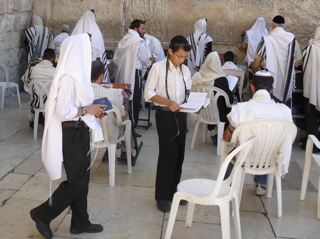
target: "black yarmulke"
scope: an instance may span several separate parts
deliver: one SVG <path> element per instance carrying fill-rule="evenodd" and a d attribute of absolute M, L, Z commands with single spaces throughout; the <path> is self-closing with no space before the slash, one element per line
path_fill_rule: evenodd
<path fill-rule="evenodd" d="M 285 20 L 282 16 L 278 15 L 274 17 L 272 21 L 277 24 L 285 24 Z"/>

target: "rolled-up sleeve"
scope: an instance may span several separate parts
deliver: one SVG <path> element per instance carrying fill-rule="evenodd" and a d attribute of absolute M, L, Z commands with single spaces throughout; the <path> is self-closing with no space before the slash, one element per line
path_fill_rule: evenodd
<path fill-rule="evenodd" d="M 150 99 L 156 95 L 157 95 L 156 90 L 158 80 L 159 72 L 159 68 L 155 65 L 153 65 L 149 73 L 147 81 L 144 92 L 144 97 L 146 102 L 151 102 L 151 100 Z"/>
<path fill-rule="evenodd" d="M 59 89 L 58 91 L 56 109 L 56 113 L 58 116 L 62 121 L 75 119 L 77 114 L 78 114 L 78 108 L 76 105 L 75 100 L 74 79 L 70 78 L 71 77 L 64 76 L 60 81 Z"/>

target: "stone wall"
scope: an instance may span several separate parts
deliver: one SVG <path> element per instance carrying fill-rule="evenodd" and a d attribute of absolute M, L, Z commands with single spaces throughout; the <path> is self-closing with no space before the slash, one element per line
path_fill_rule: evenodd
<path fill-rule="evenodd" d="M 234 51 L 239 57 L 240 63 L 246 54 L 239 49 L 241 38 L 239 34 L 241 30 L 251 28 L 257 17 L 261 16 L 265 18 L 268 24 L 276 14 L 280 14 L 284 16 L 287 22 L 286 29 L 294 33 L 301 46 L 307 45 L 308 39 L 312 37 L 316 28 L 320 21 L 319 13 L 320 7 L 316 4 L 316 0 L 294 0 L 290 1 L 284 0 L 227 0 L 223 1 L 217 0 L 138 0 L 95 0 L 91 1 L 87 0 L 34 0 L 34 13 L 43 17 L 45 23 L 52 28 L 55 34 L 59 34 L 59 29 L 62 24 L 67 23 L 73 28 L 80 16 L 88 9 L 95 9 L 97 18 L 97 22 L 104 36 L 106 48 L 115 50 L 118 42 L 126 32 L 131 21 L 137 18 L 142 19 L 147 21 L 147 28 L 149 33 L 157 37 L 162 43 L 164 47 L 168 47 L 168 41 L 174 36 L 179 34 L 186 36 L 193 32 L 193 27 L 196 20 L 200 18 L 208 18 L 208 24 L 207 32 L 213 39 L 213 48 L 219 52 L 224 52 L 228 50 Z"/>
<path fill-rule="evenodd" d="M 251 28 L 257 17 L 261 16 L 265 18 L 268 24 L 277 13 L 284 16 L 287 22 L 286 29 L 294 33 L 301 46 L 308 45 L 308 39 L 313 37 L 314 31 L 320 22 L 319 5 L 317 0 L 227 0 L 223 1 L 217 0 L 98 0 L 0 0 L 0 27 L 1 33 L 6 33 L 0 35 L 0 60 L 9 66 L 13 80 L 16 80 L 23 74 L 26 62 L 25 48 L 23 44 L 24 36 L 23 31 L 30 26 L 31 12 L 42 17 L 45 26 L 51 27 L 56 36 L 60 31 L 60 27 L 64 24 L 69 24 L 72 30 L 80 17 L 86 10 L 95 9 L 98 24 L 104 36 L 106 48 L 115 50 L 118 42 L 127 31 L 130 22 L 134 19 L 139 18 L 147 21 L 147 28 L 149 33 L 157 37 L 166 49 L 168 42 L 173 36 L 180 34 L 186 36 L 193 32 L 194 22 L 200 18 L 208 18 L 208 24 L 207 32 L 213 39 L 213 49 L 222 53 L 230 49 L 237 54 L 241 63 L 245 55 L 239 48 L 241 39 L 239 34 L 241 30 Z"/>
<path fill-rule="evenodd" d="M 5 64 L 8 68 L 11 81 L 16 82 L 20 80 L 21 75 L 23 75 L 26 67 L 26 58 L 24 41 L 25 37 L 24 32 L 27 27 L 28 27 L 31 20 L 32 12 L 32 0 L 0 0 L 0 62 Z M 4 74 L 3 70 L 0 70 L 0 81 L 4 81 Z"/>

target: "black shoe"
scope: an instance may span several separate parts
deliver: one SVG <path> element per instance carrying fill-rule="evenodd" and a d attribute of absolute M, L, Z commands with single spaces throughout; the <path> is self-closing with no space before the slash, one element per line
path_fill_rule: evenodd
<path fill-rule="evenodd" d="M 34 122 L 35 121 L 31 120 L 29 122 L 29 127 L 32 129 L 34 129 Z"/>
<path fill-rule="evenodd" d="M 135 134 L 136 137 L 141 137 L 143 135 L 136 133 Z"/>
<path fill-rule="evenodd" d="M 185 200 L 180 200 L 179 206 L 180 205 L 187 205 L 188 202 Z"/>
<path fill-rule="evenodd" d="M 41 235 L 47 239 L 51 239 L 53 236 L 53 234 L 51 230 L 49 225 L 41 221 L 35 214 L 34 210 L 33 208 L 30 212 L 30 215 L 33 221 L 35 221 L 37 230 L 38 230 Z"/>
<path fill-rule="evenodd" d="M 85 229 L 76 229 L 71 227 L 70 230 L 71 233 L 74 234 L 87 233 L 98 233 L 102 231 L 103 231 L 103 226 L 99 224 L 91 224 Z"/>
<path fill-rule="evenodd" d="M 160 200 L 158 201 L 157 202 L 157 207 L 160 211 L 165 212 L 169 212 L 171 209 L 171 202 L 166 200 Z"/>

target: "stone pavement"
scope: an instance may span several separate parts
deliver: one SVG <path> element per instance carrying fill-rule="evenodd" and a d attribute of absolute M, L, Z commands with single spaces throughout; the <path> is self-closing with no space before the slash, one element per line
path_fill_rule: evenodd
<path fill-rule="evenodd" d="M 88 198 L 90 219 L 94 223 L 101 223 L 104 227 L 104 232 L 96 234 L 85 234 L 73 235 L 69 233 L 70 223 L 70 214 L 68 210 L 63 213 L 50 224 L 54 234 L 54 238 L 133 239 L 161 239 L 164 235 L 169 214 L 158 211 L 154 199 L 154 190 L 156 166 L 158 151 L 158 143 L 153 110 L 152 115 L 153 126 L 149 130 L 137 129 L 142 135 L 143 147 L 131 176 L 127 174 L 127 166 L 120 162 L 116 168 L 116 187 L 108 187 L 108 164 L 100 161 L 104 151 L 99 151 L 98 156 L 92 167 L 90 189 Z M 37 238 L 42 238 L 29 215 L 29 210 L 45 201 L 49 194 L 49 179 L 41 161 L 41 150 L 42 126 L 39 125 L 38 140 L 33 140 L 33 132 L 28 125 L 28 97 L 27 93 L 21 93 L 22 107 L 19 108 L 15 95 L 5 99 L 4 109 L 0 111 L 0 238 L 6 239 Z M 304 239 L 319 238 L 320 232 L 319 221 L 316 219 L 318 172 L 312 168 L 307 194 L 306 201 L 299 201 L 302 172 L 304 161 L 304 151 L 294 146 L 289 172 L 282 181 L 283 209 L 283 218 L 277 219 L 276 191 L 274 189 L 272 199 L 255 196 L 253 180 L 250 175 L 246 176 L 242 200 L 240 208 L 242 235 L 244 239 L 276 238 L 281 239 L 289 238 Z M 215 179 L 218 173 L 219 157 L 215 155 L 217 147 L 209 140 L 202 144 L 200 131 L 197 138 L 194 150 L 190 150 L 191 139 L 194 125 L 189 119 L 189 132 L 187 136 L 185 161 L 183 171 L 182 180 L 197 177 L 210 178 Z M 192 228 L 184 228 L 187 206 L 180 206 L 172 237 L 177 239 L 210 238 L 221 238 L 221 227 L 218 207 L 196 206 Z M 233 221 L 230 234 L 235 238 Z M 53 183 L 53 189 L 61 181 Z M 146 111 L 141 113 L 146 116 Z"/>

